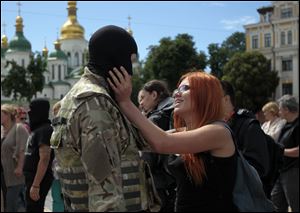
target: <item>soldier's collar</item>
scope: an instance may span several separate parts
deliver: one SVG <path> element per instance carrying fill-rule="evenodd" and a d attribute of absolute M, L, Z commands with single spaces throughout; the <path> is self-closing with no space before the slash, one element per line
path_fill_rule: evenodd
<path fill-rule="evenodd" d="M 103 77 L 92 72 L 87 68 L 89 67 L 85 67 L 83 76 L 88 78 L 92 80 L 93 83 L 100 85 L 104 87 L 105 87 L 105 89 L 109 91 L 109 87 L 107 82 L 106 81 Z"/>

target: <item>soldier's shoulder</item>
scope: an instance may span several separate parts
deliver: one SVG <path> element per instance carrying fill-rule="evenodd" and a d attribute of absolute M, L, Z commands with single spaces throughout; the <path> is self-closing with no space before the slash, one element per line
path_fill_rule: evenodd
<path fill-rule="evenodd" d="M 112 103 L 112 99 L 108 96 L 103 94 L 98 94 L 96 93 L 91 96 L 79 99 L 76 101 L 80 101 L 80 105 L 78 105 L 76 112 L 77 115 L 83 115 L 85 114 L 90 116 L 92 115 L 96 117 L 103 116 L 101 117 L 106 117 L 108 114 L 116 120 L 119 116 L 119 111 L 116 106 Z"/>
<path fill-rule="evenodd" d="M 98 96 L 99 94 L 103 94 L 109 96 L 107 90 L 103 87 L 91 84 L 87 84 L 85 85 L 80 85 L 80 92 L 79 90 L 75 97 L 75 98 L 79 99 L 83 98 L 87 98 L 91 96 Z"/>
<path fill-rule="evenodd" d="M 74 85 L 69 93 L 73 98 L 79 99 L 83 99 L 87 98 L 91 96 L 94 96 L 98 94 L 104 94 L 108 95 L 108 91 L 107 90 L 104 86 L 93 83 L 90 79 L 82 77 L 78 82 Z"/>

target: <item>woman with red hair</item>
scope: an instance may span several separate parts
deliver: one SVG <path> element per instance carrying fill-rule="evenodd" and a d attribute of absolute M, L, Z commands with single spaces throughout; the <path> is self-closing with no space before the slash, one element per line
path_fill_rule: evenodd
<path fill-rule="evenodd" d="M 170 158 L 168 166 L 169 170 L 176 179 L 177 185 L 177 196 L 175 206 L 175 211 L 179 212 L 184 211 L 237 211 L 232 199 L 232 194 L 236 173 L 236 157 L 235 146 L 230 132 L 222 121 L 224 113 L 223 108 L 223 91 L 220 83 L 218 79 L 211 75 L 201 71 L 188 73 L 180 78 L 177 90 L 174 93 L 175 98 L 174 107 L 174 121 L 175 133 L 165 132 L 149 121 L 130 100 L 132 88 L 131 78 L 123 67 L 120 67 L 121 72 L 114 68 L 114 73 L 110 70 L 111 80 L 108 79 L 109 83 L 113 90 L 117 101 L 122 111 L 136 126 L 154 150 L 159 153 L 171 154 L 178 153 Z"/>

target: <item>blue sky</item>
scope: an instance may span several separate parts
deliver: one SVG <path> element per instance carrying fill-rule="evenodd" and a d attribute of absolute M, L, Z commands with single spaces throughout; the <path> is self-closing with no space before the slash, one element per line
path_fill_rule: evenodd
<path fill-rule="evenodd" d="M 187 33 L 193 37 L 197 51 L 201 50 L 207 52 L 207 48 L 210 43 L 221 43 L 234 32 L 239 31 L 244 32 L 243 25 L 251 23 L 257 23 L 259 19 L 257 9 L 261 7 L 270 5 L 271 1 L 226 1 L 222 2 L 202 1 L 95 1 L 77 1 L 77 12 L 78 22 L 85 28 L 85 37 L 88 41 L 92 33 L 102 26 L 113 24 L 124 28 L 128 26 L 128 16 L 132 16 L 131 23 L 131 27 L 139 49 L 140 59 L 145 59 L 148 53 L 147 48 L 151 45 L 155 45 L 159 44 L 159 40 L 164 37 L 170 37 L 173 39 L 178 33 Z M 61 27 L 67 19 L 67 1 L 21 1 L 21 13 L 24 23 L 24 35 L 32 43 L 32 51 L 41 51 L 44 46 L 45 40 L 50 53 L 54 48 L 53 43 L 56 39 Z M 1 1 L 1 36 L 4 30 L 9 40 L 15 35 L 15 19 L 18 13 L 17 1 Z M 3 29 L 3 22 L 6 24 L 5 28 Z"/>

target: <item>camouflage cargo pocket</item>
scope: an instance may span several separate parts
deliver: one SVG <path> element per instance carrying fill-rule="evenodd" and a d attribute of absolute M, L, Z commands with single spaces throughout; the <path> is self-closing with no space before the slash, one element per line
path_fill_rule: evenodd
<path fill-rule="evenodd" d="M 119 167 L 121 162 L 120 157 L 120 151 L 119 147 L 121 143 L 120 139 L 117 136 L 117 131 L 112 129 L 107 129 L 102 132 L 103 139 L 108 156 L 111 164 L 113 168 Z"/>
<path fill-rule="evenodd" d="M 110 175 L 112 171 L 113 166 L 112 165 L 110 153 L 107 148 L 106 144 L 103 139 L 102 132 L 96 132 L 98 133 L 90 134 L 82 134 L 82 153 L 81 157 L 83 165 L 87 172 L 89 180 L 90 179 L 94 182 L 98 184 L 102 183 L 102 181 Z"/>

